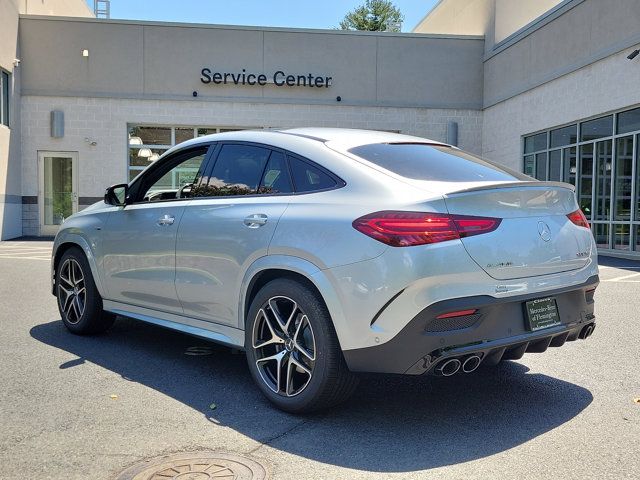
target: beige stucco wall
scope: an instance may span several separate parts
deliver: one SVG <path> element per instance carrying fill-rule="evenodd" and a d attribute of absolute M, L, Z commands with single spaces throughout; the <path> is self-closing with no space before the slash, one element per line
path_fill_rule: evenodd
<path fill-rule="evenodd" d="M 467 110 L 279 104 L 189 101 L 26 96 L 22 98 L 22 122 L 24 134 L 22 138 L 22 191 L 25 196 L 37 196 L 37 150 L 76 151 L 79 157 L 79 197 L 93 197 L 102 195 L 106 186 L 127 180 L 127 123 L 194 126 L 263 127 L 322 126 L 392 130 L 429 137 L 441 141 L 446 140 L 447 121 L 459 122 L 459 143 L 462 148 L 479 153 L 481 149 L 481 111 Z M 49 113 L 52 109 L 59 109 L 65 112 L 65 136 L 61 139 L 50 138 Z M 24 205 L 24 234 L 37 234 L 37 205 Z M 92 147 L 84 138 L 98 143 Z"/>
<path fill-rule="evenodd" d="M 488 53 L 495 45 L 562 2 L 562 0 L 441 0 L 416 26 L 412 31 L 416 33 L 429 33 L 471 35 L 485 35 L 485 49 Z"/>
<path fill-rule="evenodd" d="M 431 33 L 448 34 L 471 35 L 485 35 L 492 21 L 493 8 L 495 0 L 441 0 L 413 29 L 413 33 Z"/>
<path fill-rule="evenodd" d="M 94 17 L 94 13 L 85 0 L 11 0 L 19 6 L 20 14 L 41 15 L 80 17 Z"/>
<path fill-rule="evenodd" d="M 13 68 L 13 62 L 16 57 L 16 49 L 19 13 L 18 6 L 18 0 L 0 0 L 0 65 L 3 69 L 11 71 Z"/>
<path fill-rule="evenodd" d="M 494 33 L 493 38 L 495 43 L 498 43 L 505 39 L 509 36 L 559 4 L 563 0 L 495 0 L 495 16 Z"/>
<path fill-rule="evenodd" d="M 18 0 L 0 0 L 0 68 L 12 74 L 12 81 L 10 87 L 10 127 L 0 124 L 0 240 L 20 236 L 22 232 L 21 213 L 21 181 L 20 130 L 19 101 L 19 68 L 14 67 L 14 60 L 18 57 L 17 44 L 18 18 Z"/>
<path fill-rule="evenodd" d="M 625 51 L 595 63 L 484 110 L 483 122 L 482 149 L 484 155 L 520 171 L 522 170 L 522 136 L 533 132 L 616 110 L 640 104 L 640 63 L 627 60 Z"/>

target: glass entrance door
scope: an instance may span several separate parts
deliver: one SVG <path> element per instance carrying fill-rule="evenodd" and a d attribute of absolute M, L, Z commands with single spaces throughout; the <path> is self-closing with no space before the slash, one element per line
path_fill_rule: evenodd
<path fill-rule="evenodd" d="M 78 202 L 77 189 L 77 152 L 39 152 L 39 174 L 40 184 L 39 193 L 40 235 L 54 235 L 65 219 L 77 211 Z"/>

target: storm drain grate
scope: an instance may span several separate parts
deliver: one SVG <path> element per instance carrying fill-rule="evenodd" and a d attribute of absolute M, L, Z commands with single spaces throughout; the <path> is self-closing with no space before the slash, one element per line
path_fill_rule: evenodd
<path fill-rule="evenodd" d="M 194 453 L 164 456 L 148 460 L 130 467 L 117 477 L 117 480 L 206 480 L 210 479 L 225 480 L 267 480 L 267 472 L 264 466 L 253 460 L 238 455 L 212 452 L 192 452 Z"/>

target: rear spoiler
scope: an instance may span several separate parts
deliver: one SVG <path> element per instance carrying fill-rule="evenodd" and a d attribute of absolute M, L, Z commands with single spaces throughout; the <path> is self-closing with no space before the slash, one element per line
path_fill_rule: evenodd
<path fill-rule="evenodd" d="M 444 195 L 447 196 L 453 194 L 499 189 L 516 188 L 526 187 L 539 188 L 564 188 L 575 192 L 575 186 L 564 182 L 548 181 L 517 181 L 513 182 L 495 183 L 478 186 L 448 192 Z"/>

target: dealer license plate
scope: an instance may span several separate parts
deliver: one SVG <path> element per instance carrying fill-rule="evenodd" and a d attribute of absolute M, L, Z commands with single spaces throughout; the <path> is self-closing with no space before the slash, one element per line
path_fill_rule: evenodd
<path fill-rule="evenodd" d="M 549 297 L 525 302 L 526 326 L 528 330 L 535 331 L 559 325 L 561 322 L 555 298 Z"/>

